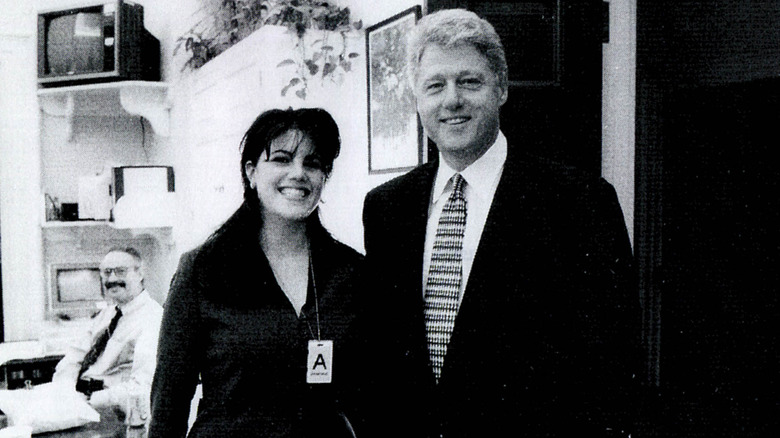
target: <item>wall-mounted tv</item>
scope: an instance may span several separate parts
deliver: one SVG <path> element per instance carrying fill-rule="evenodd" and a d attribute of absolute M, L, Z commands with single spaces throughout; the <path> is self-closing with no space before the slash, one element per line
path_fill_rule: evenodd
<path fill-rule="evenodd" d="M 106 305 L 98 263 L 63 263 L 59 264 L 51 264 L 49 271 L 49 288 L 47 312 L 47 318 L 57 320 L 69 320 L 90 317 L 102 309 Z"/>
<path fill-rule="evenodd" d="M 160 79 L 160 45 L 158 40 L 145 29 L 143 15 L 143 6 L 119 0 L 98 0 L 76 8 L 39 12 L 38 17 L 38 81 L 40 86 L 45 87 L 69 85 L 81 83 L 123 80 L 143 80 L 156 81 Z"/>

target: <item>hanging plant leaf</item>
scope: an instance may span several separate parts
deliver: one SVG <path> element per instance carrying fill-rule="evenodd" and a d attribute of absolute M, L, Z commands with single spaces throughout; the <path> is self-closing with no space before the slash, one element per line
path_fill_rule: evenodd
<path fill-rule="evenodd" d="M 283 88 L 280 95 L 284 97 L 290 88 L 295 86 L 301 83 L 301 79 L 296 77 L 291 79 L 289 83 L 284 87 Z"/>
<path fill-rule="evenodd" d="M 322 76 L 325 77 L 336 69 L 336 65 L 332 63 L 328 62 L 324 64 Z"/>
<path fill-rule="evenodd" d="M 305 100 L 306 96 L 306 90 L 304 89 L 298 89 L 295 94 L 300 98 Z"/>
<path fill-rule="evenodd" d="M 296 62 L 292 59 L 289 59 L 289 58 L 280 62 L 277 66 L 278 67 L 282 67 L 288 65 L 294 65 L 295 63 Z"/>
<path fill-rule="evenodd" d="M 305 64 L 308 68 L 309 72 L 312 76 L 316 75 L 319 70 L 319 67 L 314 61 L 310 60 L 305 60 Z"/>
<path fill-rule="evenodd" d="M 352 53 L 349 53 L 348 57 L 351 59 L 353 59 L 359 56 L 359 54 L 355 52 L 350 52 Z"/>
<path fill-rule="evenodd" d="M 351 12 L 347 6 L 343 8 L 328 0 L 216 0 L 213 15 L 214 27 L 205 27 L 200 21 L 184 35 L 178 39 L 174 55 L 181 46 L 192 56 L 184 66 L 195 68 L 201 66 L 264 25 L 279 25 L 287 27 L 300 40 L 296 44 L 299 48 L 305 33 L 312 29 L 339 32 L 344 39 L 349 33 L 363 28 L 363 20 L 353 21 L 350 17 Z M 325 45 L 324 52 L 336 51 L 324 37 L 315 41 L 312 45 Z M 307 69 L 311 74 L 318 73 L 320 69 L 306 63 Z M 291 65 L 286 60 L 278 66 Z M 296 60 L 292 64 L 300 64 L 305 61 Z M 340 63 L 335 66 L 340 67 Z"/>
<path fill-rule="evenodd" d="M 295 26 L 296 33 L 300 39 L 301 38 L 302 38 L 305 33 L 307 28 L 305 23 L 297 23 Z"/>

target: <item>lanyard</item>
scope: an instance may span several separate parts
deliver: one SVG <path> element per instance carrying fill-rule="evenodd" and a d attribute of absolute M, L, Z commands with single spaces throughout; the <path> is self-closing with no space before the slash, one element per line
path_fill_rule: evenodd
<path fill-rule="evenodd" d="M 313 292 L 315 300 L 315 315 L 317 331 L 316 338 L 319 342 L 321 339 L 321 333 L 319 312 L 318 303 L 318 297 L 315 277 L 314 273 L 312 257 L 311 252 L 311 248 L 309 248 L 309 274 L 311 279 Z M 307 316 L 306 321 L 310 334 L 315 337 L 314 333 L 312 330 Z M 302 315 L 306 316 L 302 309 L 301 311 Z"/>

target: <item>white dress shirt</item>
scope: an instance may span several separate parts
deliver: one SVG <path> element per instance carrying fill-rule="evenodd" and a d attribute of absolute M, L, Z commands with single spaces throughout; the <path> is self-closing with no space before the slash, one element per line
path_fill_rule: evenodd
<path fill-rule="evenodd" d="M 504 135 L 499 131 L 497 139 L 484 155 L 465 169 L 460 174 L 465 179 L 464 193 L 467 209 L 467 218 L 463 243 L 462 264 L 462 279 L 459 298 L 462 302 L 464 293 L 486 220 L 503 170 L 507 155 L 507 141 Z M 428 215 L 424 253 L 422 288 L 424 296 L 433 247 L 439 220 L 443 209 L 453 189 L 451 178 L 457 172 L 449 166 L 439 155 L 439 165 L 432 192 Z"/>
<path fill-rule="evenodd" d="M 81 377 L 103 380 L 105 390 L 94 393 L 92 397 L 101 399 L 95 404 L 125 406 L 130 395 L 144 394 L 148 397 L 156 364 L 156 351 L 163 308 L 144 290 L 143 292 L 121 307 L 122 314 L 103 352 L 92 365 L 84 373 Z M 75 387 L 81 364 L 98 334 L 106 330 L 116 311 L 115 307 L 111 306 L 105 308 L 94 318 L 87 333 L 74 344 L 70 346 L 65 356 L 57 365 L 53 380 Z"/>

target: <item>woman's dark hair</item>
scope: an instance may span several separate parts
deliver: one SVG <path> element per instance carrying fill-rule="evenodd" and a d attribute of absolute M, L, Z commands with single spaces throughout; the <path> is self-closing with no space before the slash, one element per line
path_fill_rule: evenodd
<path fill-rule="evenodd" d="M 245 173 L 246 162 L 256 163 L 263 152 L 269 153 L 271 144 L 275 139 L 292 129 L 299 130 L 310 139 L 322 165 L 326 176 L 330 174 L 335 159 L 340 151 L 340 137 L 337 124 L 328 112 L 319 108 L 307 108 L 295 110 L 291 109 L 272 109 L 260 114 L 245 133 L 240 145 L 241 157 L 241 171 L 244 190 L 244 203 L 206 240 L 206 245 L 213 244 L 218 238 L 228 235 L 239 245 L 250 233 L 256 233 L 262 224 L 259 200 L 256 191 L 252 189 Z M 313 230 L 323 230 L 316 210 L 307 220 L 308 227 Z"/>
<path fill-rule="evenodd" d="M 241 169 L 245 201 L 255 205 L 259 202 L 255 190 L 251 188 L 250 183 L 245 172 L 245 167 L 248 162 L 256 163 L 263 151 L 269 156 L 271 143 L 280 136 L 291 130 L 298 130 L 311 140 L 314 150 L 321 162 L 326 176 L 331 173 L 334 160 L 340 153 L 340 136 L 337 124 L 330 114 L 326 110 L 319 108 L 305 108 L 294 110 L 290 108 L 285 110 L 279 109 L 272 109 L 264 112 L 258 116 L 246 132 L 241 142 Z"/>

